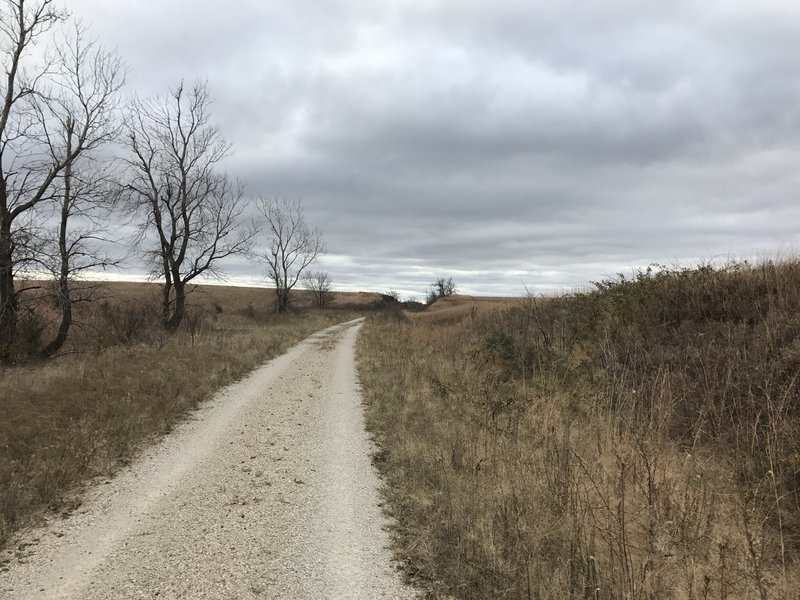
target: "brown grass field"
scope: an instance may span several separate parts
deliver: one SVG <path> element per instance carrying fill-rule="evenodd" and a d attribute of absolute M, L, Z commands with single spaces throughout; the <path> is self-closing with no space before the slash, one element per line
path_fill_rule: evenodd
<path fill-rule="evenodd" d="M 480 297 L 461 295 L 452 295 L 437 299 L 434 303 L 427 307 L 424 311 L 407 313 L 408 318 L 431 324 L 442 324 L 459 321 L 468 316 L 473 318 L 479 315 L 483 315 L 494 311 L 511 307 L 520 304 L 521 298 L 497 297 Z"/>
<path fill-rule="evenodd" d="M 337 293 L 329 309 L 311 310 L 306 306 L 310 301 L 301 291 L 297 298 L 298 312 L 281 316 L 272 313 L 270 289 L 202 286 L 191 293 L 189 314 L 179 333 L 169 337 L 159 327 L 158 284 L 112 283 L 94 290 L 95 301 L 76 306 L 76 323 L 62 355 L 48 362 L 34 361 L 0 369 L 0 548 L 20 528 L 74 509 L 79 504 L 83 487 L 94 478 L 105 477 L 134 457 L 140 449 L 171 430 L 172 426 L 211 394 L 320 328 L 352 317 L 380 299 L 379 295 Z M 46 337 L 49 332 L 38 325 L 55 315 L 44 298 L 38 298 L 36 326 L 24 320 L 21 327 L 30 327 L 29 335 Z"/>
<path fill-rule="evenodd" d="M 415 316 L 392 310 L 370 320 L 360 338 L 359 365 L 367 402 L 367 420 L 382 450 L 375 458 L 387 479 L 388 504 L 397 521 L 398 554 L 412 575 L 428 584 L 433 598 L 642 599 L 788 599 L 800 596 L 800 260 L 777 263 L 644 271 L 629 279 L 606 280 L 593 291 L 556 298 L 528 299 L 498 310 L 474 310 L 456 297 Z"/>

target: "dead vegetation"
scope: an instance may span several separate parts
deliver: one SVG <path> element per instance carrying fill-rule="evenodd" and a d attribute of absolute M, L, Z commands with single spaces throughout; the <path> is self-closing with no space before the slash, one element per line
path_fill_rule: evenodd
<path fill-rule="evenodd" d="M 398 548 L 411 573 L 430 582 L 435 597 L 482 598 L 716 598 L 796 598 L 800 588 L 799 553 L 800 412 L 797 379 L 800 368 L 800 261 L 683 269 L 654 268 L 598 284 L 594 291 L 555 299 L 525 299 L 512 308 L 490 312 L 472 309 L 450 319 L 407 318 L 400 312 L 369 320 L 360 343 L 360 369 L 368 404 L 368 423 L 383 449 L 376 460 L 387 476 L 390 507 L 398 521 Z"/>
<path fill-rule="evenodd" d="M 68 351 L 55 360 L 0 368 L 0 547 L 16 529 L 55 512 L 71 511 L 80 501 L 80 486 L 91 477 L 106 476 L 133 458 L 139 448 L 169 431 L 176 421 L 219 388 L 239 378 L 254 367 L 283 352 L 315 330 L 353 317 L 349 311 L 303 311 L 277 317 L 269 306 L 267 289 L 203 286 L 190 295 L 185 321 L 175 335 L 168 335 L 162 327 L 158 285 L 150 284 L 109 284 L 95 302 L 77 307 L 76 325 L 67 342 Z M 36 321 L 31 324 L 31 335 L 49 323 Z"/>

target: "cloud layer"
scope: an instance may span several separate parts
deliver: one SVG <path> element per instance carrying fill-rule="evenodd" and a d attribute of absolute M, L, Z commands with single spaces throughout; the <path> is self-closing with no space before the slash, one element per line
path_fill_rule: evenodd
<path fill-rule="evenodd" d="M 412 0 L 375 3 L 367 0 L 214 2 L 166 0 L 131 3 L 73 0 L 69 6 L 108 45 L 117 46 L 130 66 L 130 90 L 141 94 L 162 93 L 182 77 L 207 79 L 216 101 L 214 114 L 237 148 L 227 168 L 248 183 L 252 195 L 303 198 L 309 220 L 324 230 L 330 254 L 324 263 L 338 287 L 421 293 L 435 274 L 451 274 L 465 292 L 506 294 L 585 283 L 633 265 L 790 249 L 798 242 L 800 156 L 800 5 L 774 0 L 754 4 L 743 0 L 679 1 L 666 4 L 616 0 L 601 3 L 516 0 L 456 2 Z M 242 277 L 259 275 L 257 266 L 232 263 L 231 272 Z"/>

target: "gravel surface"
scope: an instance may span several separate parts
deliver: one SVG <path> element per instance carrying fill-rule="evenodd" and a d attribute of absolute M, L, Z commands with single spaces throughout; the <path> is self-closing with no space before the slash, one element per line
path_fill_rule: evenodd
<path fill-rule="evenodd" d="M 416 593 L 402 582 L 388 549 L 387 520 L 380 510 L 379 480 L 370 462 L 371 444 L 365 431 L 354 361 L 354 347 L 360 319 L 319 332 L 221 393 L 145 455 L 106 484 L 95 487 L 78 513 L 29 534 L 28 546 L 15 545 L 15 555 L 0 576 L 0 598 L 72 598 L 76 599 L 127 598 L 365 598 L 416 598 Z"/>

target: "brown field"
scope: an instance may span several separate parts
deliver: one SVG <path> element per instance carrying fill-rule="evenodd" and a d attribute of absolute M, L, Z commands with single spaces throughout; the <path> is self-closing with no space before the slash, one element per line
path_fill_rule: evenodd
<path fill-rule="evenodd" d="M 206 284 L 193 286 L 188 305 L 204 310 L 210 310 L 219 307 L 225 312 L 240 312 L 248 310 L 252 307 L 257 310 L 270 308 L 274 300 L 274 292 L 273 288 L 217 285 Z M 138 283 L 114 282 L 101 284 L 100 295 L 113 299 L 116 303 L 132 300 L 143 302 L 159 301 L 160 287 L 159 283 Z M 329 305 L 333 308 L 366 305 L 380 300 L 380 294 L 369 292 L 331 292 L 332 298 Z M 296 308 L 301 309 L 310 308 L 312 303 L 311 292 L 299 289 L 294 291 L 293 300 Z"/>
<path fill-rule="evenodd" d="M 297 312 L 278 316 L 270 310 L 270 289 L 201 286 L 191 294 L 186 322 L 178 333 L 168 337 L 159 325 L 158 284 L 112 283 L 93 288 L 95 301 L 76 306 L 76 323 L 63 353 L 49 362 L 34 361 L 0 369 L 0 547 L 20 528 L 71 510 L 80 504 L 81 491 L 89 480 L 107 475 L 133 458 L 145 444 L 152 443 L 213 392 L 290 347 L 314 331 L 354 316 L 353 308 L 369 308 L 379 295 L 337 293 L 330 309 L 310 310 L 304 294 L 298 294 Z M 44 295 L 28 301 L 37 308 L 37 322 L 28 317 L 20 325 L 32 336 L 48 334 L 33 326 L 55 316 Z"/>
<path fill-rule="evenodd" d="M 457 321 L 469 316 L 473 317 L 482 316 L 491 312 L 508 308 L 520 304 L 522 298 L 500 297 L 481 297 L 461 295 L 453 295 L 438 299 L 423 311 L 409 311 L 406 315 L 410 318 L 432 324 L 440 324 Z"/>
<path fill-rule="evenodd" d="M 433 598 L 488 599 L 791 599 L 800 591 L 800 260 L 777 263 L 640 272 L 631 279 L 605 282 L 592 292 L 542 300 L 527 299 L 507 309 L 474 313 L 456 298 L 428 314 L 407 316 L 397 310 L 369 320 L 360 340 L 359 366 L 366 397 L 368 426 L 381 446 L 376 462 L 386 475 L 389 506 L 397 520 L 398 555 L 411 575 L 430 584 Z M 438 311 L 451 317 L 436 320 Z"/>
<path fill-rule="evenodd" d="M 74 306 L 74 321 L 69 338 L 61 353 L 80 352 L 90 347 L 129 343 L 138 337 L 162 334 L 157 326 L 160 313 L 160 285 L 156 283 L 104 282 L 99 283 L 79 282 L 72 285 L 78 300 Z M 191 285 L 187 301 L 187 317 L 183 328 L 194 332 L 204 322 L 212 320 L 220 327 L 227 328 L 236 327 L 237 318 L 247 320 L 268 318 L 274 304 L 274 291 L 270 288 L 211 285 Z M 22 295 L 19 353 L 35 353 L 56 330 L 60 316 L 56 304 L 52 299 L 49 281 L 27 281 L 18 285 L 31 289 Z M 367 292 L 332 292 L 325 309 L 338 310 L 360 310 L 380 307 L 383 303 L 380 294 Z M 313 308 L 313 295 L 305 290 L 295 290 L 292 307 L 296 312 Z"/>

